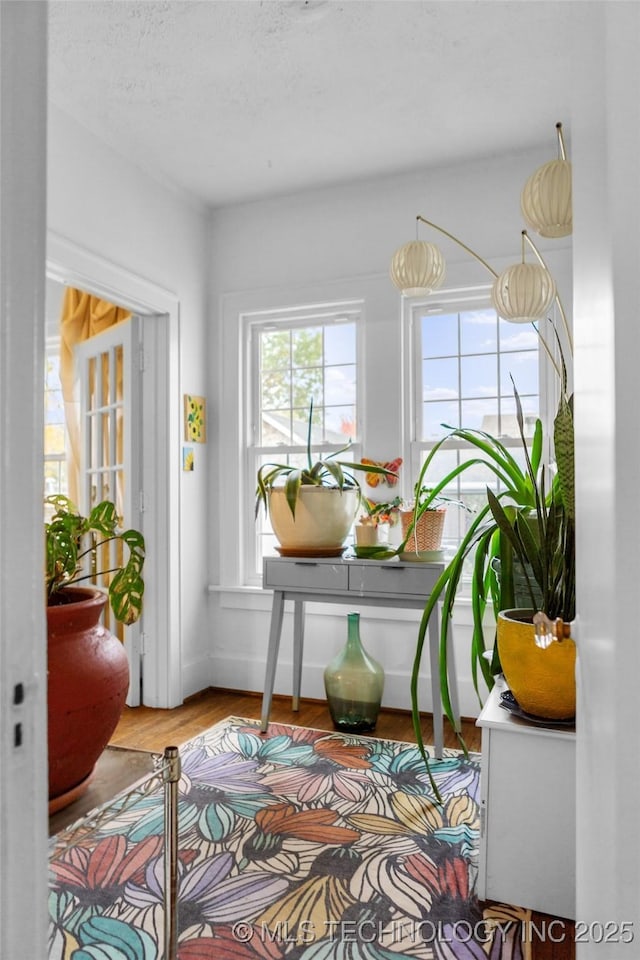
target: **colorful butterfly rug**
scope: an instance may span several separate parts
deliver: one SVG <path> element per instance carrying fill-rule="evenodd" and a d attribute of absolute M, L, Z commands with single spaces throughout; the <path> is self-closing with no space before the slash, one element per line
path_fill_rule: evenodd
<path fill-rule="evenodd" d="M 475 894 L 479 832 L 479 758 L 451 750 L 430 766 L 444 802 L 435 803 L 424 763 L 415 745 L 270 723 L 268 734 L 261 735 L 258 722 L 230 717 L 182 747 L 179 795 L 178 960 L 520 960 L 524 957 L 521 932 L 529 914 L 517 908 L 480 904 Z M 104 808 L 52 839 L 50 855 L 50 960 L 162 960 L 164 954 L 163 869 L 164 788 L 159 775 L 153 775 Z"/>

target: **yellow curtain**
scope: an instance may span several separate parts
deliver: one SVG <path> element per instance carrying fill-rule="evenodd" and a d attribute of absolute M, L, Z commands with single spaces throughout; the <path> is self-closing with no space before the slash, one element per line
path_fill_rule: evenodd
<path fill-rule="evenodd" d="M 60 374 L 69 442 L 68 471 L 69 498 L 77 504 L 79 499 L 80 463 L 81 448 L 80 433 L 79 402 L 74 395 L 74 349 L 77 344 L 90 338 L 116 324 L 129 319 L 131 312 L 73 287 L 67 287 L 64 295 L 60 321 Z"/>

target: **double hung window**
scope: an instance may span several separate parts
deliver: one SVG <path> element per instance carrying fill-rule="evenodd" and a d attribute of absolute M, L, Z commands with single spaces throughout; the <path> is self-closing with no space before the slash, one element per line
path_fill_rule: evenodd
<path fill-rule="evenodd" d="M 435 444 L 453 428 L 463 427 L 484 431 L 500 441 L 523 467 L 524 455 L 516 416 L 515 385 L 523 408 L 525 435 L 531 436 L 540 407 L 540 356 L 538 336 L 530 324 L 516 325 L 502 320 L 485 297 L 473 302 L 430 302 L 412 307 L 412 361 L 414 376 L 413 416 L 414 436 L 411 452 L 411 476 L 417 477 L 426 457 Z M 486 487 L 497 488 L 496 475 L 479 463 L 464 471 L 445 493 L 454 500 L 461 500 L 472 510 L 486 503 Z M 441 479 L 473 453 L 470 445 L 462 439 L 452 438 L 436 455 L 425 478 L 428 486 Z M 470 513 L 452 507 L 447 512 L 443 546 L 455 547 L 464 533 Z"/>
<path fill-rule="evenodd" d="M 364 456 L 403 459 L 398 493 L 408 501 L 425 458 L 450 427 L 476 428 L 498 438 L 524 468 L 524 457 L 516 419 L 515 384 L 523 407 L 526 435 L 531 435 L 547 393 L 544 358 L 536 331 L 529 324 L 517 325 L 500 320 L 490 303 L 487 289 L 455 289 L 421 303 L 405 304 L 402 318 L 384 314 L 375 299 L 357 299 L 315 307 L 243 314 L 247 400 L 245 412 L 245 460 L 247 500 L 252 500 L 257 470 L 263 463 L 305 464 L 309 400 L 313 397 L 312 459 L 352 443 L 342 459 L 359 459 Z M 243 554 L 244 583 L 259 583 L 263 556 L 272 555 L 277 544 L 267 517 L 261 510 L 256 523 L 248 512 Z M 496 489 L 496 476 L 480 464 L 467 469 L 446 491 L 446 495 L 475 509 L 486 503 L 486 485 Z M 468 442 L 454 437 L 436 454 L 425 480 L 432 486 L 472 453 Z M 444 549 L 455 548 L 466 529 L 472 513 L 450 506 L 446 514 Z M 395 349 L 399 337 L 403 349 Z"/>
<path fill-rule="evenodd" d="M 247 474 L 249 481 L 253 481 L 261 464 L 274 463 L 305 466 L 310 401 L 314 399 L 311 435 L 313 459 L 351 444 L 341 459 L 352 460 L 359 456 L 358 426 L 358 337 L 360 310 L 357 305 L 338 305 L 326 309 L 294 311 L 290 313 L 262 315 L 248 323 L 250 414 Z M 258 515 L 248 546 L 248 579 L 260 575 L 262 556 L 273 552 L 276 542 L 267 516 L 263 512 Z"/>

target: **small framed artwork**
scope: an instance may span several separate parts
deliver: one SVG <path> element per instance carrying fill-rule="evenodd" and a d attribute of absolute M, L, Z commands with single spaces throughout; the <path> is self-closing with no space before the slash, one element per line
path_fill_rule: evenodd
<path fill-rule="evenodd" d="M 188 442 L 201 443 L 206 443 L 206 402 L 205 397 L 186 394 L 184 396 L 184 440 Z"/>
<path fill-rule="evenodd" d="M 183 471 L 191 472 L 194 471 L 194 448 L 185 446 L 182 452 L 182 463 Z"/>

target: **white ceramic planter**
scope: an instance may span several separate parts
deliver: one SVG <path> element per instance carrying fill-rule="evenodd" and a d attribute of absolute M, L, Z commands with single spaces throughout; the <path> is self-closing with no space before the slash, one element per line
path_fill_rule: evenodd
<path fill-rule="evenodd" d="M 304 485 L 300 488 L 294 519 L 282 488 L 273 488 L 269 494 L 269 512 L 272 528 L 280 544 L 282 553 L 294 552 L 300 555 L 317 555 L 318 551 L 325 553 L 332 551 L 339 555 L 351 527 L 359 505 L 358 490 L 351 488 L 343 490 L 320 486 Z"/>

